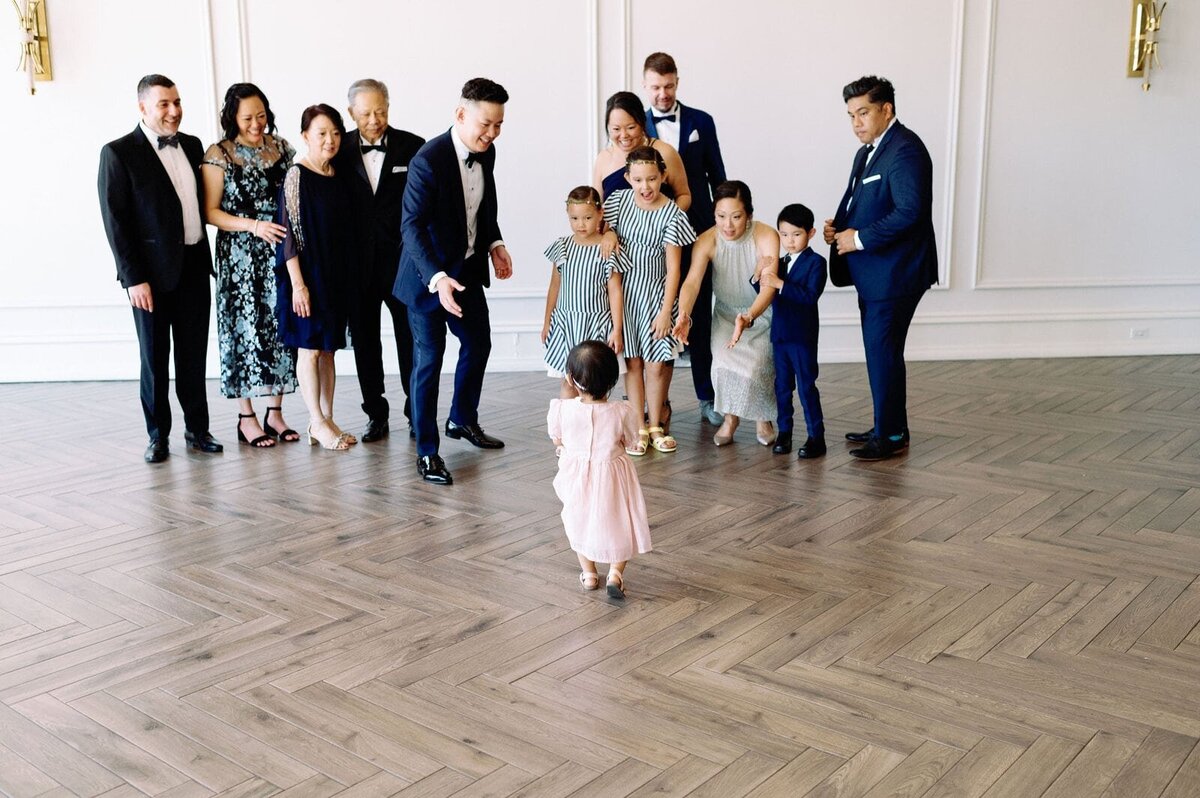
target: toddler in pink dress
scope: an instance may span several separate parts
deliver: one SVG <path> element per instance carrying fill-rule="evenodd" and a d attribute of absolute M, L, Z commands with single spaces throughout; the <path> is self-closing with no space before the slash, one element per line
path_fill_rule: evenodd
<path fill-rule="evenodd" d="M 547 418 L 550 439 L 561 443 L 559 471 L 552 484 L 564 507 L 561 515 L 570 545 L 577 554 L 581 569 L 580 582 L 587 591 L 599 588 L 596 561 L 610 563 L 606 584 L 609 597 L 623 599 L 623 570 L 634 554 L 652 550 L 645 503 L 636 471 L 624 449 L 637 441 L 641 415 L 624 401 L 609 402 L 606 397 L 618 379 L 618 361 L 612 349 L 600 341 L 584 341 L 569 351 L 565 374 L 580 395 L 577 399 L 552 400 Z"/>

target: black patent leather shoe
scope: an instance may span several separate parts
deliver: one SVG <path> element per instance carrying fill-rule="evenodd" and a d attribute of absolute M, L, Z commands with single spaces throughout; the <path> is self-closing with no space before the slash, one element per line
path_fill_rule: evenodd
<path fill-rule="evenodd" d="M 167 460 L 169 455 L 169 449 L 168 442 L 164 439 L 150 439 L 149 443 L 145 451 L 144 456 L 145 462 L 154 464 L 161 463 Z"/>
<path fill-rule="evenodd" d="M 489 449 L 500 449 L 505 445 L 501 440 L 487 435 L 478 424 L 459 425 L 451 421 L 447 420 L 445 427 L 445 434 L 448 438 L 465 440 L 478 448 Z"/>
<path fill-rule="evenodd" d="M 223 452 L 223 445 L 218 442 L 209 432 L 203 432 L 198 434 L 189 431 L 185 433 L 185 440 L 189 448 L 207 453 L 218 453 Z"/>
<path fill-rule="evenodd" d="M 875 461 L 888 459 L 898 454 L 904 447 L 899 443 L 873 437 L 863 447 L 850 450 L 849 454 L 857 459 L 865 461 Z"/>
<path fill-rule="evenodd" d="M 387 420 L 370 419 L 366 428 L 360 438 L 361 442 L 368 443 L 381 441 L 389 436 L 389 425 Z"/>
<path fill-rule="evenodd" d="M 874 427 L 863 433 L 845 433 L 845 440 L 855 443 L 868 443 L 875 435 Z M 897 442 L 893 441 L 892 445 L 898 445 L 900 449 L 905 448 L 909 445 L 910 439 L 909 430 L 906 428 L 901 434 L 901 439 Z"/>
<path fill-rule="evenodd" d="M 816 459 L 825 455 L 827 451 L 826 443 L 823 437 L 816 438 L 809 436 L 804 443 L 797 451 L 797 455 L 798 459 Z"/>
<path fill-rule="evenodd" d="M 417 457 L 417 469 L 423 480 L 436 484 L 445 485 L 453 485 L 453 479 L 440 456 L 434 455 Z"/>
<path fill-rule="evenodd" d="M 791 452 L 792 448 L 792 431 L 787 431 L 778 433 L 772 449 L 772 454 L 786 454 Z"/>

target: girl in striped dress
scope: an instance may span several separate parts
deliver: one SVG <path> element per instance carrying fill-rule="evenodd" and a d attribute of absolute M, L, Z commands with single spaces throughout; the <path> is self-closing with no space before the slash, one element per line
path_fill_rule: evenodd
<path fill-rule="evenodd" d="M 553 267 L 548 291 L 541 339 L 546 348 L 545 361 L 552 376 L 561 377 L 560 399 L 572 399 L 580 394 L 565 376 L 568 353 L 578 344 L 586 340 L 606 341 L 616 354 L 623 351 L 622 324 L 623 314 L 621 275 L 630 266 L 623 253 L 615 251 L 607 257 L 602 256 L 599 228 L 602 220 L 600 196 L 591 186 L 579 186 L 569 193 L 566 204 L 572 235 L 556 239 L 544 252 Z"/>
<path fill-rule="evenodd" d="M 604 220 L 619 240 L 619 247 L 631 264 L 624 277 L 624 355 L 626 363 L 626 393 L 631 406 L 648 408 L 649 427 L 639 429 L 639 440 L 627 449 L 629 455 L 644 455 L 648 443 L 661 452 L 674 453 L 677 443 L 664 429 L 662 415 L 668 395 L 677 342 L 670 334 L 673 326 L 679 284 L 682 247 L 695 241 L 696 237 L 684 211 L 661 192 L 667 167 L 660 153 L 651 147 L 639 147 L 630 152 L 626 162 L 625 177 L 631 188 L 612 192 L 604 202 Z"/>

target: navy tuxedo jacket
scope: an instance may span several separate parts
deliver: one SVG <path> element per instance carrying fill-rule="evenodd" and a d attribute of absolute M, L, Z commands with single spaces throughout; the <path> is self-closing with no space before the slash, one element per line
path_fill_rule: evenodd
<path fill-rule="evenodd" d="M 819 316 L 817 303 L 826 285 L 826 260 L 810 247 L 797 255 L 784 275 L 783 258 L 780 259 L 779 273 L 784 281 L 784 286 L 773 299 L 770 341 L 774 343 L 797 343 L 816 340 L 819 327 Z"/>
<path fill-rule="evenodd" d="M 347 133 L 334 161 L 335 172 L 349 183 L 355 226 L 356 237 L 361 254 L 357 264 L 358 276 L 367 282 L 376 271 L 394 274 L 400 260 L 402 201 L 407 183 L 409 163 L 424 143 L 424 138 L 388 126 L 386 137 L 386 150 L 377 188 L 373 193 L 360 151 L 361 137 L 357 130 Z"/>
<path fill-rule="evenodd" d="M 885 134 L 858 182 L 853 177 L 867 153 L 864 145 L 856 155 L 851 179 L 834 218 L 835 230 L 856 229 L 864 249 L 839 256 L 833 245 L 830 258 L 830 272 L 835 285 L 846 285 L 845 271 L 863 300 L 876 301 L 920 294 L 938 281 L 937 258 L 932 219 L 932 166 L 929 154 L 918 135 L 896 121 Z"/>
<path fill-rule="evenodd" d="M 711 194 L 716 187 L 727 179 L 713 119 L 708 113 L 679 103 L 680 137 L 678 151 L 683 162 L 691 195 L 691 205 L 687 213 L 689 220 L 698 233 L 714 226 L 714 207 Z M 646 130 L 649 137 L 657 137 L 657 128 L 653 118 L 657 111 L 652 108 L 646 111 Z M 695 141 L 689 141 L 694 133 L 699 137 Z"/>
<path fill-rule="evenodd" d="M 149 282 L 152 291 L 171 291 L 178 285 L 184 262 L 184 231 L 182 207 L 171 180 L 156 151 L 156 143 L 149 142 L 139 126 L 130 133 L 102 147 L 97 183 L 103 223 L 115 260 L 118 280 L 124 288 Z M 202 224 L 204 207 L 203 184 L 200 172 L 203 148 L 198 138 L 180 132 L 180 145 L 193 169 Z M 200 243 L 208 253 L 208 239 L 203 235 Z"/>
<path fill-rule="evenodd" d="M 480 155 L 479 168 L 483 168 L 484 192 L 478 209 L 474 258 L 469 262 L 464 260 L 468 244 L 464 193 L 457 155 L 451 137 L 454 133 L 452 129 L 426 142 L 410 161 L 407 185 L 403 195 L 401 223 L 403 246 L 394 294 L 406 304 L 418 311 L 431 312 L 441 306 L 437 294 L 429 292 L 428 283 L 440 270 L 467 287 L 490 285 L 487 254 L 489 245 L 502 238 L 497 219 L 497 200 L 493 173 L 496 154 L 494 145 Z"/>

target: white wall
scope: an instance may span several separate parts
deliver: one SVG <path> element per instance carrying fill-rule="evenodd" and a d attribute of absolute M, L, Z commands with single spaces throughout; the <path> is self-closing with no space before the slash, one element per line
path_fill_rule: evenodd
<path fill-rule="evenodd" d="M 14 133 L 0 201 L 0 380 L 136 378 L 138 354 L 128 307 L 117 282 L 97 210 L 95 175 L 99 148 L 137 123 L 134 84 L 145 72 L 163 72 L 179 83 L 185 106 L 184 130 L 216 140 L 216 104 L 228 83 L 249 78 L 265 88 L 286 136 L 302 148 L 297 129 L 301 107 L 322 100 L 344 108 L 344 89 L 355 77 L 377 76 L 392 87 L 392 123 L 428 137 L 448 127 L 457 91 L 466 78 L 483 74 L 504 83 L 511 95 L 497 166 L 502 226 L 516 262 L 516 275 L 491 290 L 495 368 L 537 368 L 546 265 L 539 254 L 549 240 L 565 231 L 561 202 L 569 187 L 589 180 L 604 98 L 619 88 L 640 88 L 640 60 L 653 49 L 670 51 L 681 65 L 681 99 L 715 115 L 730 176 L 753 187 L 760 219 L 768 222 L 785 202 L 804 201 L 821 217 L 832 215 L 857 145 L 847 126 L 839 88 L 862 73 L 885 74 L 897 84 L 899 117 L 924 138 L 935 162 L 935 215 L 943 280 L 920 307 L 909 342 L 910 359 L 1199 352 L 1200 342 L 1200 232 L 1192 199 L 1199 176 L 1193 140 L 1200 125 L 1200 14 L 1192 4 L 1171 4 L 1161 41 L 1163 67 L 1148 94 L 1124 74 L 1129 0 L 1060 0 L 1056 4 L 991 0 L 861 0 L 832 4 L 775 0 L 738 4 L 699 0 L 681 6 L 645 0 L 585 0 L 427 3 L 293 0 L 104 0 L 48 0 L 55 79 L 30 98 L 18 73 L 0 79 L 0 92 Z M 862 358 L 853 292 L 842 289 L 823 298 L 823 361 Z"/>

